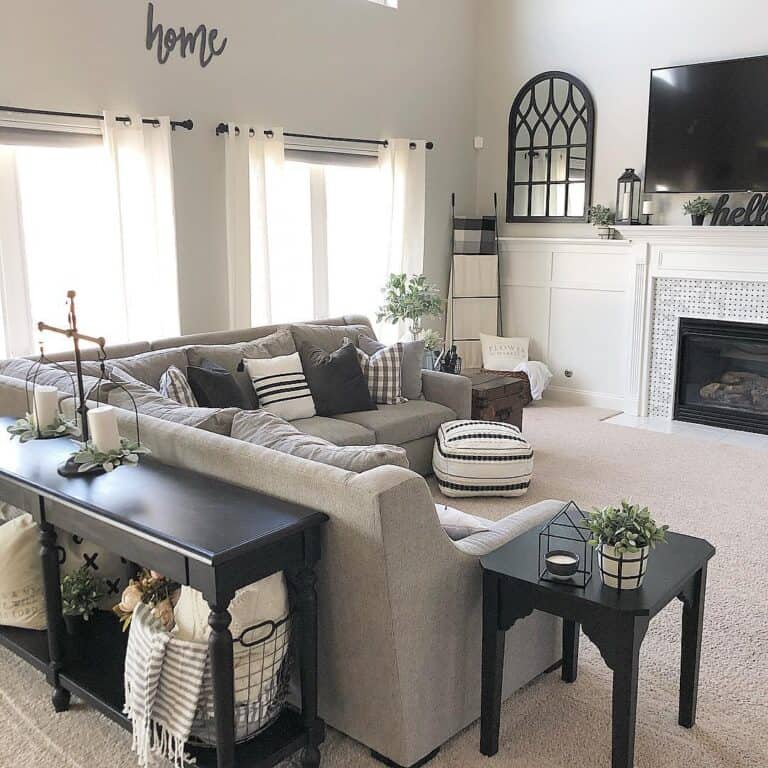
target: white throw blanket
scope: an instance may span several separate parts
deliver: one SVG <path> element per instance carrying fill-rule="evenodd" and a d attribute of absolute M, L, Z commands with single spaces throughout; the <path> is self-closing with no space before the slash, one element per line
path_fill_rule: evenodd
<path fill-rule="evenodd" d="M 162 628 L 147 606 L 140 604 L 136 609 L 132 619 L 125 664 L 125 713 L 133 724 L 133 749 L 137 754 L 139 765 L 145 768 L 149 765 L 151 753 L 158 753 L 179 768 L 184 766 L 184 746 L 189 737 L 198 703 L 207 661 L 207 645 L 176 639 Z"/>

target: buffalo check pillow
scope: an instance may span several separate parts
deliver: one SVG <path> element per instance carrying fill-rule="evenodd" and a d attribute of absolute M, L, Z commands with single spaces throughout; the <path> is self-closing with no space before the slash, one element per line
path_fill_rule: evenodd
<path fill-rule="evenodd" d="M 404 348 L 402 343 L 397 343 L 369 355 L 358 348 L 357 352 L 359 361 L 368 385 L 369 391 L 374 402 L 378 404 L 399 404 L 407 402 L 402 393 L 402 383 L 401 374 Z"/>
<path fill-rule="evenodd" d="M 244 359 L 243 363 L 250 377 L 261 408 L 290 421 L 316 416 L 315 404 L 304 373 L 299 353 L 265 359 Z"/>

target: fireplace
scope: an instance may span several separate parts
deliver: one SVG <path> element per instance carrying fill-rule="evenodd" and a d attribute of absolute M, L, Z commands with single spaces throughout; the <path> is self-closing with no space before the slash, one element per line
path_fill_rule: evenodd
<path fill-rule="evenodd" d="M 768 325 L 708 320 L 680 317 L 676 393 L 674 419 L 752 432 L 768 433 Z"/>

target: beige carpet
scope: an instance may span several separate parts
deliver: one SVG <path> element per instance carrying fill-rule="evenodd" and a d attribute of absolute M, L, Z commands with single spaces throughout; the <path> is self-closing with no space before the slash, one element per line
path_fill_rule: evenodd
<path fill-rule="evenodd" d="M 464 510 L 496 518 L 544 498 L 574 499 L 583 506 L 613 502 L 624 496 L 649 504 L 659 520 L 670 523 L 675 530 L 705 537 L 719 549 L 710 567 L 697 726 L 689 731 L 676 726 L 680 605 L 671 605 L 652 622 L 642 652 L 636 759 L 636 768 L 766 768 L 768 761 L 768 575 L 764 561 L 768 553 L 768 452 L 610 425 L 599 421 L 609 414 L 596 409 L 541 405 L 526 410 L 526 433 L 536 447 L 536 475 L 525 500 L 453 502 Z M 555 674 L 545 676 L 511 698 L 503 709 L 500 753 L 489 761 L 478 752 L 479 731 L 476 723 L 446 745 L 432 764 L 433 768 L 566 768 L 599 768 L 610 765 L 610 675 L 592 645 L 583 637 L 578 683 L 566 687 Z M 67 715 L 54 716 L 49 703 L 49 691 L 41 675 L 5 651 L 0 651 L 0 767 L 127 768 L 135 765 L 127 733 L 80 704 Z M 332 731 L 323 749 L 325 768 L 372 768 L 377 765 L 362 746 Z"/>

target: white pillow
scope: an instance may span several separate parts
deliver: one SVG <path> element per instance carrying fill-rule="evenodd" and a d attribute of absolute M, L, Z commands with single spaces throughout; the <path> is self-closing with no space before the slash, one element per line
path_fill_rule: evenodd
<path fill-rule="evenodd" d="M 24 629 L 43 630 L 47 627 L 44 597 L 41 560 L 39 551 L 38 529 L 31 516 L 25 513 L 0 526 L 0 561 L 2 565 L 0 572 L 0 624 Z"/>
<path fill-rule="evenodd" d="M 471 515 L 443 504 L 435 504 L 436 509 L 440 523 L 446 535 L 454 541 L 459 541 L 477 533 L 490 531 L 493 524 L 492 521 Z"/>
<path fill-rule="evenodd" d="M 528 361 L 529 347 L 529 338 L 515 337 L 507 338 L 480 334 L 483 362 L 483 368 L 487 370 L 513 372 L 518 365 Z"/>
<path fill-rule="evenodd" d="M 299 353 L 265 359 L 244 359 L 243 362 L 250 377 L 261 408 L 289 421 L 314 417 L 316 413 L 315 406 L 303 369 Z"/>

